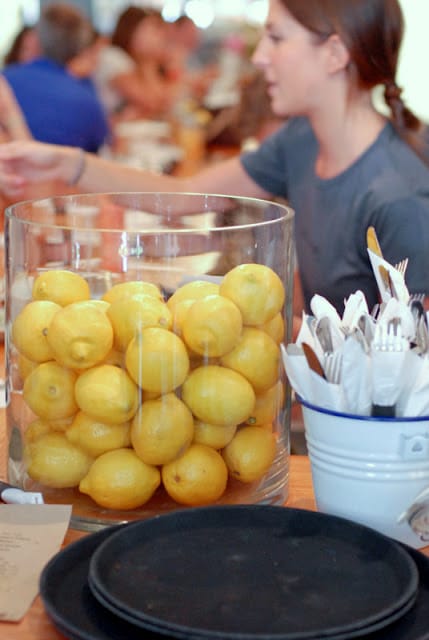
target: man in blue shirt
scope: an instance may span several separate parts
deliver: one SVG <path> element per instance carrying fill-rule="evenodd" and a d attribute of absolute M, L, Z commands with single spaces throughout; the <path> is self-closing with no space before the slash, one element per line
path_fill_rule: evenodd
<path fill-rule="evenodd" d="M 28 63 L 8 65 L 4 71 L 4 75 L 12 88 L 34 138 L 40 141 L 79 147 L 90 152 L 97 152 L 109 138 L 109 126 L 105 112 L 95 90 L 92 85 L 82 81 L 68 72 L 67 65 L 80 51 L 92 42 L 92 27 L 86 18 L 74 7 L 60 3 L 48 5 L 44 10 L 36 27 L 39 36 L 42 53 L 40 57 Z"/>

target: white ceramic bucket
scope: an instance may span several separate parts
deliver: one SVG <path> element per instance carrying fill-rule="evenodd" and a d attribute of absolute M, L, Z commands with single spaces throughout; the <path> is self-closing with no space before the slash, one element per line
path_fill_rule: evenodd
<path fill-rule="evenodd" d="M 421 492 L 429 487 L 429 416 L 414 418 L 377 418 L 349 415 L 314 406 L 300 399 L 302 405 L 305 431 L 317 508 L 322 512 L 337 515 L 364 524 L 415 548 L 420 548 L 429 544 L 429 509 L 419 499 Z"/>

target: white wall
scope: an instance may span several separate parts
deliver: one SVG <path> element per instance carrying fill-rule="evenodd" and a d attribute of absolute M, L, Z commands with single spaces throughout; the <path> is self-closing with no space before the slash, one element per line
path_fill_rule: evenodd
<path fill-rule="evenodd" d="M 3 0 L 0 4 L 0 59 L 2 58 L 8 49 L 16 33 L 20 28 L 20 6 L 22 3 L 18 0 Z"/>
<path fill-rule="evenodd" d="M 398 74 L 398 83 L 404 90 L 403 96 L 407 103 L 420 117 L 429 122 L 429 0 L 400 0 L 406 21 L 406 29 Z"/>

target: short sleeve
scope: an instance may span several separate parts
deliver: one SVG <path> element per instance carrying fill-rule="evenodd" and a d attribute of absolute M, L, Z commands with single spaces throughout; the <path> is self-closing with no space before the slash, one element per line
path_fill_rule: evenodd
<path fill-rule="evenodd" d="M 287 198 L 287 161 L 286 157 L 287 125 L 285 125 L 269 137 L 254 151 L 244 153 L 241 157 L 241 163 L 246 172 L 252 179 L 255 182 L 267 192 L 277 196 Z"/>

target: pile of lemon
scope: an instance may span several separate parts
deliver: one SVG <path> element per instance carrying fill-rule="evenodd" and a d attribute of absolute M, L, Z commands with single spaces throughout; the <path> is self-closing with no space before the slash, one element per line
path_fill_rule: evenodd
<path fill-rule="evenodd" d="M 232 268 L 218 283 L 202 280 L 186 282 L 165 301 L 159 287 L 143 280 L 115 284 L 101 299 L 91 299 L 88 282 L 78 273 L 61 269 L 41 272 L 34 281 L 31 300 L 13 320 L 11 335 L 23 387 L 23 398 L 34 417 L 25 427 L 24 440 L 28 476 L 43 485 L 54 488 L 77 487 L 102 507 L 113 509 L 134 509 L 146 503 L 161 484 L 170 497 L 182 505 L 202 505 L 217 501 L 226 490 L 229 475 L 247 484 L 265 476 L 276 455 L 277 442 L 273 424 L 284 402 L 279 343 L 284 339 L 283 309 L 286 293 L 278 275 L 267 266 L 251 263 Z"/>

